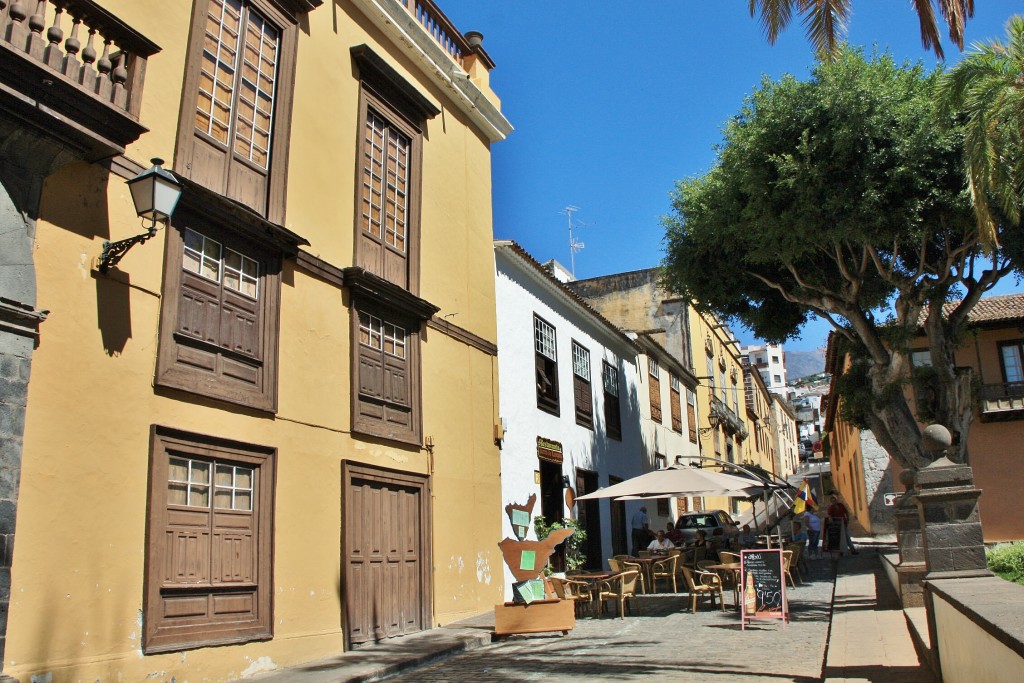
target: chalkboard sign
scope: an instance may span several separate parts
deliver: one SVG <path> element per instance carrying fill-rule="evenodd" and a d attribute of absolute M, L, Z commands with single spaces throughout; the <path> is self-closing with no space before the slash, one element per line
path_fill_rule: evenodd
<path fill-rule="evenodd" d="M 843 552 L 845 543 L 843 538 L 844 532 L 842 519 L 838 518 L 828 517 L 825 523 L 825 533 L 823 545 L 825 551 L 836 553 L 837 552 Z"/>
<path fill-rule="evenodd" d="M 780 548 L 765 550 L 741 550 L 741 580 L 740 591 L 742 620 L 744 629 L 748 619 L 761 618 L 778 618 L 788 622 L 788 607 L 784 577 L 783 552 Z"/>

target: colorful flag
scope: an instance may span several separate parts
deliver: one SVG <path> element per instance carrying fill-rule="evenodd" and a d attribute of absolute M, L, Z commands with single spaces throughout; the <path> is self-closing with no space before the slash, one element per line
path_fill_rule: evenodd
<path fill-rule="evenodd" d="M 807 479 L 805 478 L 798 491 L 797 497 L 794 502 L 794 510 L 797 514 L 801 514 L 808 508 L 814 509 L 817 505 Z"/>

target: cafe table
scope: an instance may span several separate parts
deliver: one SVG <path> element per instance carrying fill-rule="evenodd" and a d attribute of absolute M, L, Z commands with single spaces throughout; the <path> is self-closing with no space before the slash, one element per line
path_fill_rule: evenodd
<path fill-rule="evenodd" d="M 732 572 L 733 576 L 734 607 L 739 608 L 739 596 L 740 586 L 742 582 L 741 573 L 741 563 L 721 563 L 717 564 L 704 565 L 706 569 L 712 570 L 721 575 L 727 572 Z"/>
<path fill-rule="evenodd" d="M 608 571 L 592 571 L 567 573 L 566 577 L 573 580 L 585 581 L 590 584 L 592 599 L 591 612 L 593 617 L 600 617 L 600 583 L 614 577 L 622 573 L 622 571 Z"/>
<path fill-rule="evenodd" d="M 653 575 L 653 564 L 668 557 L 667 553 L 663 555 L 654 555 L 650 557 L 630 557 L 625 561 L 639 565 L 644 577 L 644 588 L 646 593 L 654 592 L 652 583 Z"/>

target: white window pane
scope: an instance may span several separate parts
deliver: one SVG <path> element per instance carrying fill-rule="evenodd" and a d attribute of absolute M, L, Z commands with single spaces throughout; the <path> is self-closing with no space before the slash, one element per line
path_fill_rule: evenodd
<path fill-rule="evenodd" d="M 206 463 L 195 461 L 191 461 L 190 482 L 197 484 L 209 484 L 210 480 L 210 467 L 208 463 Z"/>
<path fill-rule="evenodd" d="M 184 483 L 172 483 L 169 484 L 168 491 L 168 503 L 172 505 L 187 505 L 188 485 Z"/>
<path fill-rule="evenodd" d="M 1024 381 L 1024 371 L 1022 371 L 1021 346 L 1013 345 L 1015 346 L 1004 346 L 1001 348 L 1007 382 L 1019 382 Z"/>
<path fill-rule="evenodd" d="M 169 465 L 168 480 L 175 482 L 188 482 L 189 460 L 173 457 L 169 461 Z"/>
<path fill-rule="evenodd" d="M 218 488 L 215 494 L 214 506 L 219 509 L 232 509 L 232 491 L 229 489 L 222 489 Z"/>
<path fill-rule="evenodd" d="M 195 507 L 209 507 L 209 488 L 206 486 L 200 486 L 192 485 L 190 488 L 188 505 Z"/>

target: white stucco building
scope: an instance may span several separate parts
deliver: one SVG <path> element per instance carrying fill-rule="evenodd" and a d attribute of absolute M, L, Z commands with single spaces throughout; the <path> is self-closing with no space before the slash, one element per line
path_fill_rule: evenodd
<path fill-rule="evenodd" d="M 640 349 L 639 365 L 639 416 L 644 449 L 644 471 L 664 468 L 671 465 L 697 463 L 700 455 L 696 411 L 697 378 L 655 340 L 655 333 L 626 332 L 630 337 L 635 339 Z M 674 522 L 682 512 L 693 509 L 693 498 L 673 498 L 649 500 L 647 505 L 652 530 L 665 529 L 668 522 Z"/>
<path fill-rule="evenodd" d="M 576 496 L 640 474 L 644 469 L 638 388 L 637 344 L 560 282 L 515 242 L 495 241 L 495 253 L 498 342 L 499 410 L 505 428 L 501 448 L 502 495 L 504 503 L 526 503 L 532 493 L 538 497 L 533 513 L 553 521 L 570 515 L 567 499 Z M 628 536 L 629 517 L 642 505 L 638 502 L 620 503 L 604 500 L 576 503 L 570 511 L 588 531 L 588 566 L 603 567 L 605 559 L 613 554 L 613 535 L 618 548 Z M 513 537 L 510 524 L 501 509 L 506 537 Z M 506 588 L 511 585 L 512 576 L 505 567 Z"/>
<path fill-rule="evenodd" d="M 787 386 L 787 371 L 785 359 L 785 353 L 780 344 L 761 344 L 757 345 L 741 346 L 740 353 L 748 358 L 751 365 L 759 371 L 769 391 L 784 396 L 788 396 L 789 390 Z"/>

